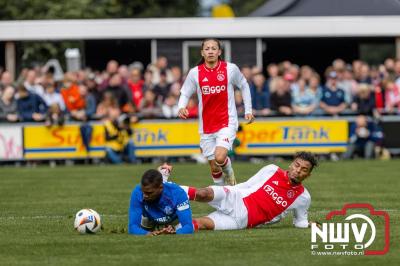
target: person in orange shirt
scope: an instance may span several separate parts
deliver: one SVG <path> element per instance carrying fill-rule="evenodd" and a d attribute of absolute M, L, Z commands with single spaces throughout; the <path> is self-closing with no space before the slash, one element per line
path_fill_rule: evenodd
<path fill-rule="evenodd" d="M 69 72 L 64 75 L 63 89 L 62 87 L 61 91 L 61 95 L 62 95 L 68 111 L 73 119 L 79 120 L 83 120 L 85 113 L 85 101 L 84 97 L 80 94 L 79 87 L 76 82 L 76 78 L 73 73 Z"/>

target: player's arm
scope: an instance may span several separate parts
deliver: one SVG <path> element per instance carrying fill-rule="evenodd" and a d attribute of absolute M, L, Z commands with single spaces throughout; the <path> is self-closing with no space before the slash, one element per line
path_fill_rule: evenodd
<path fill-rule="evenodd" d="M 310 224 L 308 220 L 308 210 L 310 206 L 311 202 L 311 197 L 307 190 L 305 190 L 302 195 L 301 195 L 295 200 L 299 202 L 299 206 L 296 208 L 294 208 L 294 213 L 293 225 L 297 228 L 308 228 Z"/>
<path fill-rule="evenodd" d="M 195 75 L 193 70 L 190 70 L 188 74 L 183 85 L 182 85 L 180 97 L 178 102 L 178 106 L 179 110 L 178 113 L 178 117 L 185 119 L 188 117 L 188 111 L 186 107 L 187 107 L 189 100 L 191 96 L 196 90 L 197 86 L 195 77 L 193 76 Z"/>
<path fill-rule="evenodd" d="M 177 230 L 176 229 L 176 234 L 192 234 L 194 231 L 192 220 L 192 214 L 190 205 L 189 200 L 186 194 L 183 189 L 179 188 L 179 191 L 177 205 L 177 210 L 176 212 L 178 217 L 179 223 L 180 223 L 182 227 Z"/>
<path fill-rule="evenodd" d="M 255 185 L 266 182 L 267 180 L 275 174 L 278 168 L 276 165 L 271 164 L 266 166 L 265 166 L 249 179 L 246 182 L 238 184 L 234 187 L 240 188 L 239 189 L 243 188 L 244 189 L 249 188 Z"/>
<path fill-rule="evenodd" d="M 145 230 L 141 227 L 142 209 L 142 205 L 140 201 L 139 200 L 139 194 L 137 189 L 135 189 L 132 193 L 131 195 L 129 211 L 128 234 L 141 235 L 146 235 L 152 233 L 150 232 Z"/>
<path fill-rule="evenodd" d="M 243 100 L 245 109 L 245 119 L 249 122 L 247 123 L 252 123 L 254 119 L 254 116 L 252 110 L 252 106 L 251 95 L 249 85 L 246 79 L 240 71 L 238 67 L 235 65 L 233 65 L 233 84 L 241 90 Z"/>

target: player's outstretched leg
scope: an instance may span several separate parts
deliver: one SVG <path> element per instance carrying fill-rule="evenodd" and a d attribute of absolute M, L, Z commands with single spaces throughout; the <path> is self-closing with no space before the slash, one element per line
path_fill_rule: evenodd
<path fill-rule="evenodd" d="M 198 188 L 186 186 L 181 185 L 180 187 L 187 193 L 189 200 L 201 202 L 210 202 L 214 200 L 214 190 L 210 187 L 202 188 Z M 224 195 L 218 195 L 218 200 L 221 196 L 223 197 Z"/>
<path fill-rule="evenodd" d="M 213 159 L 214 160 L 209 160 L 210 167 L 211 171 L 212 178 L 214 182 L 215 185 L 219 185 L 220 186 L 224 185 L 223 171 L 222 171 L 221 167 L 220 167 L 217 165 L 215 160 Z"/>
<path fill-rule="evenodd" d="M 222 170 L 224 174 L 225 184 L 228 185 L 232 185 L 230 186 L 236 185 L 236 181 L 233 168 L 232 169 L 232 164 L 230 159 L 227 155 L 228 150 L 226 148 L 217 146 L 215 150 L 215 161 L 216 165 L 220 167 Z"/>
<path fill-rule="evenodd" d="M 214 222 L 211 218 L 207 217 L 199 217 L 201 218 L 197 218 L 193 219 L 193 224 L 195 231 L 202 230 L 214 230 L 215 226 Z"/>

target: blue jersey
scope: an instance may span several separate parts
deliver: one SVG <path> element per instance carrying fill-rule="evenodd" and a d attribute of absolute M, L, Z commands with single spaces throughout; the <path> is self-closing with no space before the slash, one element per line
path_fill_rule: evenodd
<path fill-rule="evenodd" d="M 338 88 L 335 90 L 331 90 L 330 88 L 326 87 L 325 87 L 322 92 L 322 96 L 321 101 L 322 102 L 326 103 L 328 106 L 338 106 L 346 102 L 345 99 L 345 93 L 342 89 Z"/>
<path fill-rule="evenodd" d="M 192 215 L 189 200 L 184 190 L 178 184 L 166 182 L 168 183 L 163 183 L 163 190 L 159 201 L 150 203 L 143 200 L 143 194 L 141 190 L 141 186 L 138 184 L 132 192 L 131 197 L 129 211 L 129 217 L 128 234 L 136 234 L 143 235 L 149 232 L 141 227 L 142 219 L 147 219 L 155 225 L 167 225 L 172 223 L 177 220 L 178 220 L 182 227 L 176 230 L 176 234 L 188 234 L 194 232 L 192 221 Z"/>

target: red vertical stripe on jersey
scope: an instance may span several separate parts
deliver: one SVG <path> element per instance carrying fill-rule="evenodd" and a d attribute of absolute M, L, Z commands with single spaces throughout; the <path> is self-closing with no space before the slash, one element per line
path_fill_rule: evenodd
<path fill-rule="evenodd" d="M 202 98 L 202 112 L 203 132 L 207 134 L 216 132 L 222 128 L 227 127 L 229 122 L 228 105 L 228 86 L 227 67 L 227 63 L 223 61 L 219 61 L 218 65 L 213 69 L 209 69 L 203 64 L 198 67 L 198 77 Z"/>
<path fill-rule="evenodd" d="M 300 185 L 292 186 L 290 183 L 286 172 L 279 168 L 274 175 L 270 178 L 256 191 L 244 198 L 243 199 L 248 211 L 248 227 L 252 227 L 271 221 L 272 219 L 286 210 L 304 190 L 304 186 Z"/>

